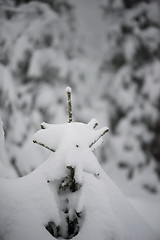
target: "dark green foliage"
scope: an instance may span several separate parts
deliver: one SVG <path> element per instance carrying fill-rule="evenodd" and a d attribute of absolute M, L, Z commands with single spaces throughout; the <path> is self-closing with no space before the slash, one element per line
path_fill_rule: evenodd
<path fill-rule="evenodd" d="M 63 179 L 62 180 L 59 186 L 60 193 L 61 191 L 65 191 L 74 192 L 78 190 L 79 190 L 80 186 L 81 188 L 81 183 L 80 185 L 77 181 L 76 183 L 75 176 L 75 169 L 70 166 L 69 166 L 66 168 L 70 170 L 69 171 L 67 177 L 66 177 Z"/>
<path fill-rule="evenodd" d="M 127 175 L 127 179 L 130 180 L 134 177 L 134 168 L 128 163 L 124 161 L 120 161 L 118 164 L 118 167 L 126 171 Z"/>
<path fill-rule="evenodd" d="M 126 116 L 126 112 L 122 109 L 118 107 L 117 107 L 114 115 L 111 116 L 110 123 L 110 127 L 113 134 L 116 134 L 116 129 L 118 125 L 120 120 L 124 118 Z"/>
<path fill-rule="evenodd" d="M 15 170 L 18 176 L 18 177 L 22 177 L 22 174 L 19 169 L 17 165 L 15 157 L 12 157 L 11 162 L 11 164 Z"/>
<path fill-rule="evenodd" d="M 70 217 L 69 210 L 69 204 L 70 202 L 69 197 L 76 192 L 78 193 L 82 185 L 75 181 L 75 169 L 68 165 L 67 170 L 68 168 L 68 173 L 66 177 L 57 182 L 57 189 L 60 201 L 59 200 L 60 204 L 62 200 L 61 213 L 64 217 L 62 218 L 65 219 L 65 223 L 63 221 L 63 226 L 55 226 L 54 222 L 49 222 L 46 228 L 50 233 L 52 235 L 56 238 L 70 239 L 77 235 L 80 229 L 82 218 L 83 220 L 83 213 L 81 212 L 76 212 L 76 210 L 74 210 L 74 215 L 73 213 Z M 66 227 L 64 230 L 64 224 Z"/>
<path fill-rule="evenodd" d="M 57 226 L 53 223 L 55 222 L 49 222 L 46 227 L 46 230 L 47 228 L 48 232 L 50 232 L 50 234 L 56 238 L 57 238 L 61 237 L 60 230 L 59 226 Z"/>
<path fill-rule="evenodd" d="M 154 56 L 153 54 L 148 47 L 149 46 L 147 46 L 143 43 L 141 42 L 137 48 L 136 50 L 135 48 L 135 53 L 133 57 L 133 68 L 138 69 L 136 68 L 140 68 L 145 64 L 147 64 L 151 62 L 152 61 L 153 61 Z"/>
<path fill-rule="evenodd" d="M 144 2 L 147 3 L 148 3 L 152 0 L 123 0 L 124 5 L 125 7 L 130 9 L 130 8 L 134 7 L 140 3 Z"/>
<path fill-rule="evenodd" d="M 133 27 L 128 25 L 124 23 L 121 25 L 121 28 L 122 34 L 131 34 L 133 31 Z"/>
<path fill-rule="evenodd" d="M 144 184 L 143 187 L 145 189 L 153 194 L 156 194 L 157 192 L 157 190 L 155 186 L 147 185 L 149 184 Z"/>
<path fill-rule="evenodd" d="M 142 88 L 144 83 L 144 79 L 141 77 L 137 76 L 133 74 L 132 76 L 132 80 L 137 86 L 137 90 L 139 93 Z"/>
<path fill-rule="evenodd" d="M 22 79 L 22 83 L 27 83 L 27 78 L 26 74 L 27 75 L 30 64 L 30 61 L 32 54 L 30 50 L 25 50 L 24 54 L 23 55 L 23 59 L 22 59 L 19 61 L 17 63 L 16 75 L 20 78 Z"/>

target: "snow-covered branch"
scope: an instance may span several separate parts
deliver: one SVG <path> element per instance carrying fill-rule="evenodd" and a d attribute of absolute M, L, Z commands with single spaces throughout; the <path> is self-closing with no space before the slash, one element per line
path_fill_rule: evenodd
<path fill-rule="evenodd" d="M 92 119 L 88 124 L 88 126 L 89 126 L 94 129 L 98 126 L 98 121 L 96 119 Z"/>

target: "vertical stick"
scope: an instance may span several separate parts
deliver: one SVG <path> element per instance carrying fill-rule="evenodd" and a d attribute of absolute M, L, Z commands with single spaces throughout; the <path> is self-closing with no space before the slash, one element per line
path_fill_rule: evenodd
<path fill-rule="evenodd" d="M 66 91 L 68 99 L 68 123 L 71 123 L 72 121 L 72 109 L 71 96 L 71 89 L 72 88 L 68 87 L 67 86 Z"/>

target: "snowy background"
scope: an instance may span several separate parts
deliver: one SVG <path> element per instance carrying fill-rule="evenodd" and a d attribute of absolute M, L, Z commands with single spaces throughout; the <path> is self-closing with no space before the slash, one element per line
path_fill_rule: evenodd
<path fill-rule="evenodd" d="M 103 168 L 151 225 L 159 232 L 160 225 L 160 109 L 160 0 L 112 0 L 74 0 L 70 1 L 60 0 L 34 0 L 0 0 L 0 112 L 5 133 L 6 145 L 1 147 L 0 154 L 0 175 L 4 177 L 13 178 L 26 175 L 42 163 L 48 155 L 48 151 L 32 144 L 32 136 L 40 127 L 41 122 L 56 123 L 67 123 L 67 104 L 65 90 L 66 86 L 72 86 L 73 95 L 73 120 L 88 123 L 93 117 L 99 120 L 100 126 L 109 126 L 110 132 L 105 138 L 104 144 L 96 153 L 98 160 Z"/>

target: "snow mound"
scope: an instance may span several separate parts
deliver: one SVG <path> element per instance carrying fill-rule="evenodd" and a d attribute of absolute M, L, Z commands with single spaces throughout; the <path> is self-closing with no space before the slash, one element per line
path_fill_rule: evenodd
<path fill-rule="evenodd" d="M 0 184 L 0 189 L 1 193 L 0 198 L 0 237 L 4 240 L 31 240 L 35 239 L 44 240 L 49 240 L 58 238 L 63 239 L 86 240 L 114 240 L 159 240 L 156 235 L 143 219 L 137 213 L 119 189 L 104 172 L 98 162 L 92 150 L 101 143 L 102 136 L 109 130 L 105 127 L 95 131 L 97 120 L 91 120 L 88 124 L 78 123 L 59 124 L 57 125 L 42 123 L 42 130 L 35 133 L 34 138 L 35 142 L 50 149 L 52 152 L 48 159 L 30 174 L 21 178 L 14 180 L 1 179 Z"/>

